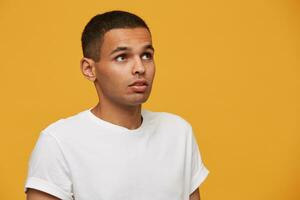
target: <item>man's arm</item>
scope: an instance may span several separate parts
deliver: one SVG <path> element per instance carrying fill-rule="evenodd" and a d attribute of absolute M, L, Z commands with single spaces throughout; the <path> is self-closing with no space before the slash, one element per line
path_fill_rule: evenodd
<path fill-rule="evenodd" d="M 27 196 L 26 196 L 27 198 L 25 199 L 30 200 L 60 200 L 60 199 L 53 196 L 47 193 L 37 190 L 29 188 L 28 189 L 27 193 L 26 191 Z"/>
<path fill-rule="evenodd" d="M 190 195 L 189 200 L 200 200 L 200 195 L 199 188 L 198 188 Z"/>

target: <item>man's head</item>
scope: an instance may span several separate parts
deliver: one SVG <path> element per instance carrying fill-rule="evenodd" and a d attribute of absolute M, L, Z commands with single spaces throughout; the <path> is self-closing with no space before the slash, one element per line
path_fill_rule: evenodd
<path fill-rule="evenodd" d="M 151 34 L 147 25 L 140 17 L 130 13 L 122 11 L 112 11 L 93 17 L 86 26 L 82 35 L 82 44 L 84 57 L 81 60 L 81 71 L 86 78 L 94 82 L 99 98 L 103 104 L 109 105 L 126 106 L 137 106 L 145 102 L 148 98 L 150 94 L 155 73 L 154 54 L 154 49 L 152 45 L 152 41 Z"/>
<path fill-rule="evenodd" d="M 105 13 L 94 16 L 86 25 L 82 34 L 81 41 L 83 53 L 84 57 L 93 59 L 96 62 L 98 62 L 100 58 L 100 52 L 101 46 L 103 42 L 103 38 L 106 32 L 113 29 L 122 28 L 132 28 L 141 27 L 145 28 L 150 32 L 149 28 L 142 18 L 136 15 L 128 12 L 122 11 L 111 11 Z"/>

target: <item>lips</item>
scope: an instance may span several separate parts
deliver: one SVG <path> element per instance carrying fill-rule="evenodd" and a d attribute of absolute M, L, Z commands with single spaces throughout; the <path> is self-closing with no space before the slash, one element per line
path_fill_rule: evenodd
<path fill-rule="evenodd" d="M 131 89 L 135 92 L 145 92 L 148 86 L 148 84 L 146 80 L 138 80 L 129 85 Z"/>
<path fill-rule="evenodd" d="M 130 86 L 147 86 L 148 85 L 147 81 L 143 79 L 144 80 L 138 80 L 129 85 Z"/>

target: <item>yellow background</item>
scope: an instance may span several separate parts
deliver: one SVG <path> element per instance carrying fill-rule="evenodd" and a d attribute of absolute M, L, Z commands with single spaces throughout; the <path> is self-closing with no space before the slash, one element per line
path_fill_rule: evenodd
<path fill-rule="evenodd" d="M 0 182 L 0 200 L 26 199 L 23 190 L 29 156 L 41 130 L 60 118 L 72 115 L 97 103 L 97 97 L 93 84 L 82 77 L 79 68 L 79 61 L 81 57 L 80 35 L 85 25 L 93 15 L 106 11 L 116 9 L 131 11 L 144 18 L 152 30 L 157 71 L 156 77 L 151 97 L 144 107 L 154 111 L 165 111 L 179 114 L 193 125 L 202 156 L 210 174 L 200 189 L 202 200 L 300 200 L 300 166 L 299 105 L 300 23 L 300 2 L 296 0 L 265 1 L 261 0 L 243 1 L 228 0 L 200 1 L 195 0 L 175 1 L 118 1 L 114 0 L 54 1 L 15 1 L 1 0 L 0 5 L 0 53 L 1 57 L 0 78 L 1 99 Z"/>

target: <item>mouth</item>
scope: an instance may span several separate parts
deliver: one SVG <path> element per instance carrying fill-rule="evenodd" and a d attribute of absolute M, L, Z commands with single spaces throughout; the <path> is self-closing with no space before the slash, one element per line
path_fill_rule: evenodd
<path fill-rule="evenodd" d="M 148 87 L 148 85 L 146 84 L 134 84 L 129 87 L 135 92 L 142 93 L 146 91 Z"/>
<path fill-rule="evenodd" d="M 148 85 L 148 82 L 147 81 L 143 79 L 144 80 L 138 80 L 129 85 L 130 86 L 139 86 Z"/>

